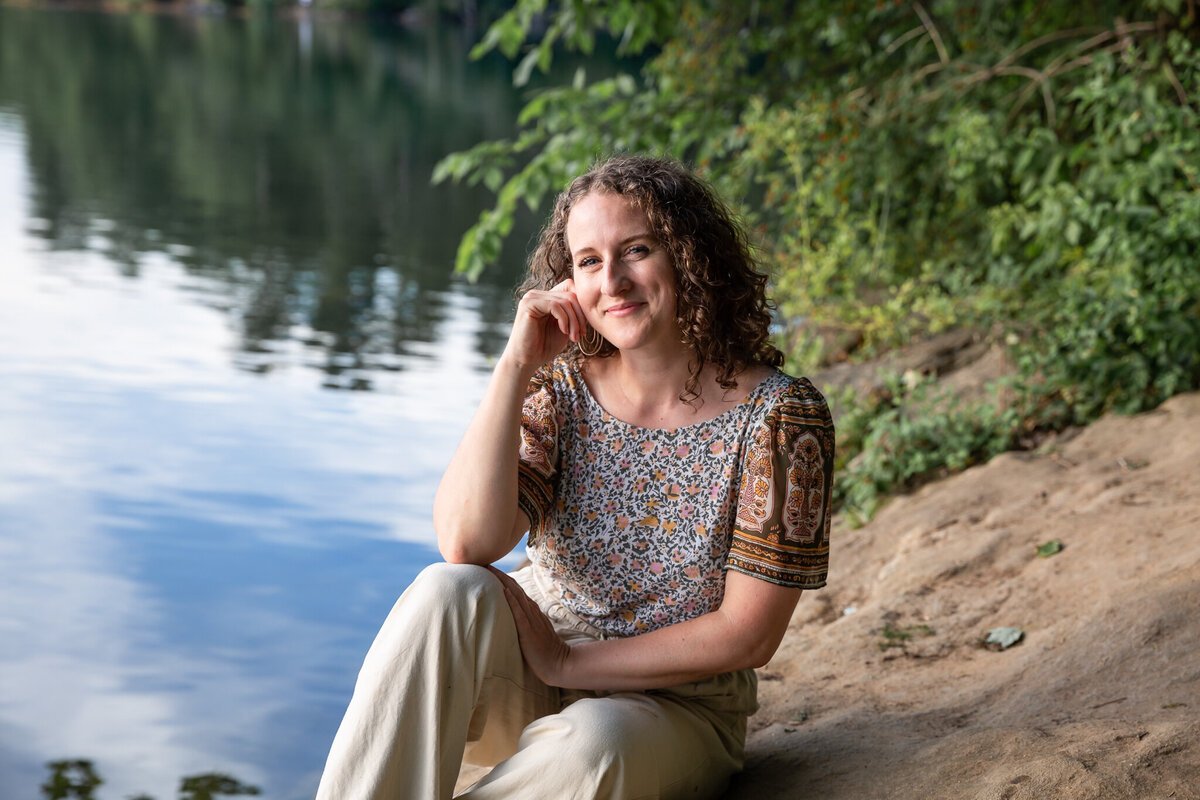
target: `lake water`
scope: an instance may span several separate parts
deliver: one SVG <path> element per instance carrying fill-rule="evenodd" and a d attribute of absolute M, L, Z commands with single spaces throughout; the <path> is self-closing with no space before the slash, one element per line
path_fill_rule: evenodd
<path fill-rule="evenodd" d="M 504 61 L 468 62 L 464 34 L 442 28 L 413 33 L 349 22 L 124 15 L 0 8 L 0 798 L 36 800 L 50 760 L 88 758 L 105 781 L 96 798 L 176 797 L 181 776 L 225 772 L 280 800 L 310 797 L 369 640 L 399 592 L 436 554 L 430 520 L 433 491 L 507 333 L 521 249 L 475 286 L 450 275 L 457 239 L 488 200 L 467 189 L 428 186 L 431 167 L 444 153 L 511 132 L 520 101 Z"/>

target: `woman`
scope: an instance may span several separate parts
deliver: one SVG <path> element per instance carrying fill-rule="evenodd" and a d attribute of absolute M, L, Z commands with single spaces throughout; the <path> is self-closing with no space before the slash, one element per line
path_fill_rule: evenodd
<path fill-rule="evenodd" d="M 825 585 L 834 430 L 824 400 L 809 382 L 777 371 L 783 357 L 768 341 L 769 304 L 743 232 L 708 187 L 674 162 L 618 156 L 580 177 L 561 195 L 533 256 L 511 334 L 486 394 L 438 488 L 433 515 L 445 564 L 427 568 L 401 597 L 369 653 L 322 779 L 318 798 L 449 798 L 463 760 L 495 767 L 460 798 L 629 798 L 717 796 L 742 764 L 746 717 L 756 709 L 754 671 L 775 653 L 802 590 Z M 530 565 L 509 576 L 488 565 L 509 553 L 527 530 Z"/>

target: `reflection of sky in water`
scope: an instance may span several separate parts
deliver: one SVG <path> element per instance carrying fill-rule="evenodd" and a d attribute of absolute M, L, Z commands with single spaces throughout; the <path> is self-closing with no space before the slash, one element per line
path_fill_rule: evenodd
<path fill-rule="evenodd" d="M 366 646 L 395 597 L 422 565 L 436 559 L 430 522 L 432 491 L 486 379 L 473 343 L 480 328 L 476 300 L 461 290 L 450 293 L 437 342 L 378 379 L 372 393 L 323 391 L 301 353 L 265 378 L 234 367 L 236 340 L 227 315 L 199 301 L 210 288 L 162 255 L 147 256 L 138 279 L 124 278 L 96 252 L 51 252 L 26 232 L 28 186 L 19 121 L 0 115 L 0 798 L 33 798 L 50 759 L 90 757 L 106 781 L 98 796 L 115 799 L 146 791 L 162 800 L 174 797 L 180 776 L 212 770 L 230 773 L 283 800 L 310 796 Z"/>

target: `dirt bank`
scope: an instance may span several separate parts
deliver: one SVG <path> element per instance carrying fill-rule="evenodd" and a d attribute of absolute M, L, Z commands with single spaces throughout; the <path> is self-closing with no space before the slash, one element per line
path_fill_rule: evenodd
<path fill-rule="evenodd" d="M 1069 439 L 1063 436 L 1037 453 L 1011 454 L 893 501 L 861 530 L 836 525 L 829 587 L 803 597 L 781 650 L 760 675 L 761 712 L 752 720 L 747 769 L 728 796 L 737 800 L 772 798 L 1009 798 L 1200 798 L 1200 393 L 1175 398 L 1153 412 L 1133 418 L 1108 417 Z M 1003 626 L 1021 628 L 1025 638 L 1002 652 L 982 646 L 989 630 Z M 1037 557 L 1035 547 L 1057 538 L 1064 548 L 1051 557 Z"/>

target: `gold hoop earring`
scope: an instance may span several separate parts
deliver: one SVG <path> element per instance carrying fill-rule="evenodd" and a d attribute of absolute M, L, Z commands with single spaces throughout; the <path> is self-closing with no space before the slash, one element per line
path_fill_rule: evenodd
<path fill-rule="evenodd" d="M 593 328 L 589 326 L 588 332 L 577 344 L 578 349 L 583 356 L 588 358 L 596 356 L 603 348 L 605 341 L 601 335 Z M 595 343 L 593 348 L 589 341 L 594 336 Z M 590 351 L 583 346 L 588 343 L 590 347 Z"/>

